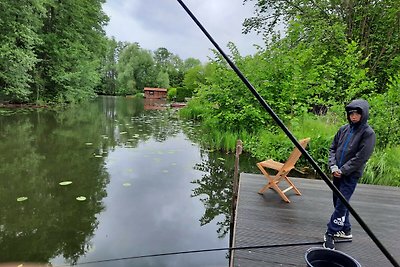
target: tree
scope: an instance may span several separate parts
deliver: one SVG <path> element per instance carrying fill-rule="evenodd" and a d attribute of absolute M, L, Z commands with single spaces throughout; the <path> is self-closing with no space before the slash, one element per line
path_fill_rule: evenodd
<path fill-rule="evenodd" d="M 201 65 L 201 61 L 198 59 L 192 58 L 188 58 L 184 60 L 183 65 L 183 69 L 185 72 L 194 67 Z"/>
<path fill-rule="evenodd" d="M 112 38 L 107 40 L 107 51 L 105 56 L 101 64 L 102 65 L 101 70 L 101 83 L 97 89 L 97 93 L 102 94 L 115 95 L 117 92 L 117 74 L 118 76 L 117 67 L 119 55 L 124 48 L 129 44 L 125 42 L 117 42 L 113 36 Z"/>
<path fill-rule="evenodd" d="M 162 71 L 161 70 L 158 74 L 156 81 L 157 85 L 157 87 L 164 88 L 168 88 L 169 86 L 169 77 L 167 73 Z"/>
<path fill-rule="evenodd" d="M 118 87 L 117 92 L 120 94 L 135 94 L 141 92 L 143 92 L 143 88 L 149 86 L 149 87 L 156 86 L 157 74 L 153 58 L 150 52 L 141 48 L 138 43 L 134 43 L 129 45 L 119 54 L 119 60 L 117 66 L 118 77 L 117 80 Z"/>
<path fill-rule="evenodd" d="M 166 49 L 161 47 L 154 51 L 154 60 L 156 64 L 156 67 L 159 72 L 166 72 L 169 77 L 169 85 L 172 87 L 177 87 L 182 86 L 183 79 L 185 70 L 184 69 L 184 64 L 178 55 L 175 55 Z"/>
<path fill-rule="evenodd" d="M 183 80 L 179 86 L 182 86 L 186 88 L 193 94 L 197 88 L 199 83 L 204 83 L 205 81 L 205 77 L 204 68 L 201 64 L 200 60 L 192 58 L 187 58 L 183 63 L 183 71 L 184 73 Z"/>
<path fill-rule="evenodd" d="M 105 53 L 105 35 L 103 27 L 109 18 L 102 11 L 103 0 L 91 0 L 85 1 L 73 0 L 69 1 L 49 0 L 41 0 L 15 1 L 5 0 L 0 2 L 0 32 L 2 37 L 0 41 L 0 97 L 17 102 L 48 101 L 73 102 L 88 98 L 94 94 L 94 89 L 100 81 L 99 68 L 101 59 Z"/>
<path fill-rule="evenodd" d="M 365 63 L 369 70 L 369 75 L 373 78 L 377 78 L 379 88 L 384 88 L 388 78 L 396 73 L 400 63 L 399 51 L 400 47 L 400 18 L 399 14 L 400 2 L 396 0 L 374 1 L 358 1 L 312 0 L 244 0 L 244 2 L 255 2 L 256 10 L 256 16 L 245 20 L 244 24 L 244 33 L 254 30 L 267 36 L 272 36 L 276 33 L 278 25 L 287 24 L 292 21 L 299 21 L 304 27 L 300 41 L 311 41 L 313 31 L 321 31 L 325 33 L 320 40 L 321 43 L 330 44 L 330 52 L 338 54 L 342 53 L 341 39 L 345 38 L 348 43 L 354 42 L 358 44 L 362 55 L 361 60 L 369 59 Z"/>
<path fill-rule="evenodd" d="M 170 66 L 170 59 L 173 54 L 170 52 L 169 52 L 167 48 L 161 47 L 154 51 L 154 59 L 155 63 L 159 69 L 167 70 Z"/>
<path fill-rule="evenodd" d="M 105 34 L 102 28 L 109 19 L 102 11 L 102 4 L 105 0 L 95 0 L 81 1 L 77 0 L 65 1 L 60 1 L 52 0 L 46 5 L 47 15 L 44 19 L 44 24 L 40 36 L 43 41 L 37 49 L 38 56 L 40 60 L 35 70 L 37 91 L 41 93 L 43 97 L 61 102 L 73 102 L 88 98 L 94 94 L 94 89 L 100 81 L 100 76 L 98 70 L 100 66 L 100 59 L 105 54 L 106 44 Z"/>
<path fill-rule="evenodd" d="M 31 85 L 33 81 L 32 71 L 39 60 L 35 52 L 35 48 L 41 41 L 38 35 L 38 32 L 42 24 L 40 17 L 45 14 L 45 10 L 42 1 L 18 1 L 4 0 L 0 2 L 0 35 L 2 36 L 0 39 L 0 100 L 1 98 L 15 102 L 27 102 L 32 96 L 33 90 Z"/>
<path fill-rule="evenodd" d="M 183 82 L 184 86 L 185 87 L 193 92 L 197 89 L 199 84 L 204 84 L 205 82 L 204 66 L 198 65 L 187 70 L 186 74 L 185 74 Z"/>

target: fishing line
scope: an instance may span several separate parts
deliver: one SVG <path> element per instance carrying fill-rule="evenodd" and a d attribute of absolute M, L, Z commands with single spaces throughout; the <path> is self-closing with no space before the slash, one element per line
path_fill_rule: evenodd
<path fill-rule="evenodd" d="M 177 0 L 182 7 L 211 42 L 242 81 L 254 95 L 261 105 L 269 114 L 292 142 L 300 151 L 334 193 L 342 202 L 353 216 L 390 262 L 396 267 L 400 267 L 400 266 L 391 254 L 374 234 L 341 193 L 333 184 L 311 156 L 308 153 L 299 143 L 294 136 L 277 115 L 261 96 L 233 62 L 230 59 L 220 47 L 217 43 L 203 26 L 189 9 L 183 2 L 182 0 Z"/>
<path fill-rule="evenodd" d="M 240 250 L 261 249 L 265 249 L 283 247 L 305 246 L 306 245 L 320 245 L 324 242 L 320 241 L 315 242 L 305 242 L 297 243 L 277 244 L 271 245 L 249 246 L 234 247 L 230 248 L 229 247 L 208 249 L 194 250 L 182 251 L 163 253 L 151 254 L 135 256 L 110 259 L 91 261 L 74 264 L 74 266 L 85 265 L 90 264 L 110 262 L 136 259 L 156 257 L 165 256 L 178 255 L 189 254 L 209 252 L 226 251 Z M 349 240 L 344 239 L 342 240 L 337 240 L 336 243 L 352 242 L 350 238 Z M 72 265 L 56 265 L 53 267 L 59 267 L 70 266 Z"/>

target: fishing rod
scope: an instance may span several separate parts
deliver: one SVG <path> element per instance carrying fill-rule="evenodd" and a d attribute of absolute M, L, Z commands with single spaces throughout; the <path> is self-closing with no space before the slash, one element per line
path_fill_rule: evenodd
<path fill-rule="evenodd" d="M 316 245 L 320 245 L 324 242 L 320 241 L 315 242 L 309 242 L 293 243 L 279 244 L 269 245 L 251 246 L 231 247 L 215 248 L 207 249 L 193 250 L 181 251 L 162 253 L 142 255 L 137 256 L 125 257 L 110 259 L 91 261 L 79 263 L 74 264 L 74 266 L 78 266 L 83 265 L 99 263 L 111 262 L 136 259 L 156 257 L 164 256 L 179 255 L 187 254 L 202 253 L 208 252 L 227 251 L 241 250 L 260 249 L 264 249 L 284 247 L 303 246 Z M 351 242 L 352 240 L 342 239 L 344 240 L 338 240 L 337 243 Z M 56 265 L 53 267 L 63 267 L 70 266 L 72 265 Z"/>
<path fill-rule="evenodd" d="M 297 148 L 299 149 L 304 156 L 334 193 L 342 202 L 373 241 L 392 264 L 396 267 L 400 267 L 400 266 L 388 250 L 384 246 L 358 214 L 352 207 L 342 194 L 333 184 L 311 156 L 309 154 L 300 144 L 294 136 L 278 116 L 266 102 L 253 86 L 221 48 L 190 10 L 184 3 L 182 0 L 177 0 L 182 7 L 214 46 L 242 81 L 256 98 L 264 109 L 268 112 L 273 119 Z"/>

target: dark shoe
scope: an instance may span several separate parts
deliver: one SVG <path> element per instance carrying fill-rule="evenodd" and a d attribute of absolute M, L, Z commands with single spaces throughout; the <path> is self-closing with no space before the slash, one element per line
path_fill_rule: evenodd
<path fill-rule="evenodd" d="M 352 239 L 351 229 L 344 231 L 339 231 L 334 234 L 334 237 L 346 239 Z"/>
<path fill-rule="evenodd" d="M 323 247 L 329 249 L 335 250 L 334 240 L 334 236 L 333 235 L 329 233 L 325 233 L 324 238 L 324 240 Z"/>

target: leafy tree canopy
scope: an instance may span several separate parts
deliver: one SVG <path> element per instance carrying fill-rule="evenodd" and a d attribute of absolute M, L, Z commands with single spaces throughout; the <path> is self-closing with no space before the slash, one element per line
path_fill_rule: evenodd
<path fill-rule="evenodd" d="M 362 60 L 369 59 L 365 63 L 371 77 L 377 79 L 379 88 L 383 87 L 390 76 L 395 75 L 400 62 L 399 50 L 400 46 L 400 18 L 399 14 L 400 2 L 396 0 L 374 1 L 366 1 L 304 0 L 244 0 L 244 2 L 254 2 L 256 9 L 254 17 L 246 19 L 244 23 L 244 32 L 247 33 L 254 30 L 267 36 L 272 36 L 276 34 L 278 29 L 296 20 L 303 25 L 302 37 L 298 41 L 313 42 L 313 31 L 324 31 L 322 43 L 331 44 L 330 52 L 334 52 L 336 47 L 340 47 L 343 36 L 349 43 L 354 42 L 358 44 L 362 55 Z M 336 53 L 341 53 L 340 48 Z"/>

